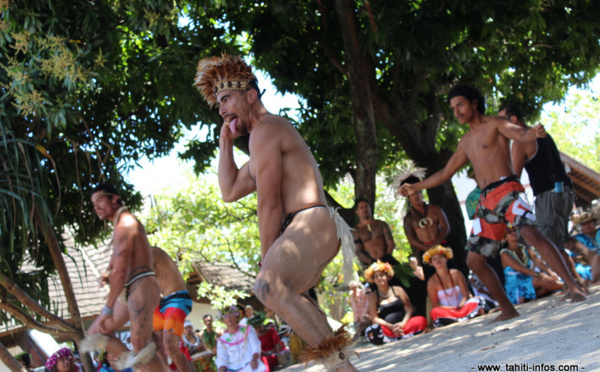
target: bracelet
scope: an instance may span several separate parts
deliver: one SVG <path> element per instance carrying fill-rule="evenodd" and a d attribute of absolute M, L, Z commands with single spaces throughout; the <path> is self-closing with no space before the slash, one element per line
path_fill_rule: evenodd
<path fill-rule="evenodd" d="M 113 315 L 114 311 L 113 312 L 113 308 L 111 308 L 105 305 L 102 309 L 101 312 L 101 314 L 108 315 Z"/>

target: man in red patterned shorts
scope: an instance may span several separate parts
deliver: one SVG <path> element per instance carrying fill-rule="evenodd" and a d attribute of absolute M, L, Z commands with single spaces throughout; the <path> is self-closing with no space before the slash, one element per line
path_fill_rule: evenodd
<path fill-rule="evenodd" d="M 510 157 L 509 140 L 524 142 L 530 142 L 546 135 L 543 126 L 537 125 L 530 128 L 522 128 L 503 118 L 484 115 L 485 103 L 482 95 L 476 88 L 461 84 L 454 87 L 448 97 L 451 108 L 460 124 L 469 124 L 470 131 L 461 138 L 456 151 L 443 169 L 419 183 L 402 185 L 399 190 L 404 197 L 423 189 L 428 189 L 447 181 L 462 167 L 471 161 L 478 185 L 482 189 L 476 218 L 473 222 L 473 229 L 467 245 L 468 250 L 467 264 L 480 279 L 500 305 L 502 312 L 494 321 L 508 320 L 520 315 L 508 299 L 496 274 L 486 262 L 486 257 L 496 254 L 508 222 L 516 226 L 518 236 L 536 248 L 548 264 L 564 281 L 568 288 L 568 294 L 572 301 L 584 301 L 586 297 L 570 274 L 556 247 L 541 232 L 535 224 L 535 217 L 530 206 L 522 197 L 524 190 L 514 173 Z"/>

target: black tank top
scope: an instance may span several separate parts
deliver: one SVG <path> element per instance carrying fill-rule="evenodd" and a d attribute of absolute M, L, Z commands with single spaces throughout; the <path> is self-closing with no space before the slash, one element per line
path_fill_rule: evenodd
<path fill-rule="evenodd" d="M 378 312 L 378 317 L 383 319 L 387 322 L 393 324 L 403 321 L 405 315 L 404 304 L 402 300 L 398 298 L 396 301 L 387 304 L 379 305 Z M 377 294 L 378 300 L 379 302 L 379 294 Z M 395 292 L 392 293 L 398 297 Z M 393 287 L 389 289 L 393 291 Z"/>
<path fill-rule="evenodd" d="M 533 158 L 529 159 L 525 164 L 525 168 L 527 171 L 534 196 L 554 188 L 556 182 L 563 182 L 565 186 L 571 187 L 571 180 L 567 175 L 563 164 L 560 158 L 560 154 L 551 136 L 548 134 L 546 137 L 537 139 L 537 151 Z"/>

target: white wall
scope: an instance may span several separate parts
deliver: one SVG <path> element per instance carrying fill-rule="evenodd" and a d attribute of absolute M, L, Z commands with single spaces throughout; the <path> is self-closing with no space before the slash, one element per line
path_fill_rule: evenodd
<path fill-rule="evenodd" d="M 213 317 L 213 319 L 217 319 L 218 311 L 212 308 L 211 304 L 206 304 L 194 302 L 192 310 L 188 316 L 187 316 L 186 320 L 192 322 L 194 330 L 199 329 L 201 330 L 205 328 L 202 320 L 202 318 L 205 314 L 211 314 Z"/>

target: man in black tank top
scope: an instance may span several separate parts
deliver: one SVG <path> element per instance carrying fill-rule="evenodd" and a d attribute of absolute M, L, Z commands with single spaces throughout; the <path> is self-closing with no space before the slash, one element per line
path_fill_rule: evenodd
<path fill-rule="evenodd" d="M 565 251 L 565 243 L 568 238 L 568 223 L 574 202 L 574 194 L 571 180 L 567 174 L 556 145 L 549 133 L 543 138 L 539 138 L 533 143 L 513 142 L 511 152 L 515 174 L 520 177 L 523 169 L 526 168 L 535 198 L 535 207 L 536 221 L 542 231 L 557 247 L 573 275 L 578 279 L 573 262 Z M 503 117 L 515 124 L 526 127 L 521 110 L 517 106 L 510 104 L 504 104 L 497 115 Z"/>

